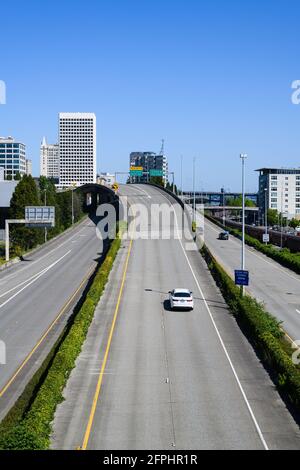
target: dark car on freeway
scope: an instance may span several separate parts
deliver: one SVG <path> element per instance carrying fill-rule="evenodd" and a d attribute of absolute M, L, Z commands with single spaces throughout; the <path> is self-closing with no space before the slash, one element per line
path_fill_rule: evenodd
<path fill-rule="evenodd" d="M 224 231 L 220 233 L 219 236 L 219 240 L 228 240 L 229 238 L 229 233 L 228 231 Z"/>

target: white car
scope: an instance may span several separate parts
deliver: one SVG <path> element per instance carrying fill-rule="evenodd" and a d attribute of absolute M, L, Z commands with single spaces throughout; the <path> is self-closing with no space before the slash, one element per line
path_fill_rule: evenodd
<path fill-rule="evenodd" d="M 194 305 L 192 293 L 190 290 L 181 288 L 177 288 L 169 292 L 169 296 L 170 306 L 172 310 L 177 308 L 180 309 L 187 309 L 192 310 L 194 307 Z"/>

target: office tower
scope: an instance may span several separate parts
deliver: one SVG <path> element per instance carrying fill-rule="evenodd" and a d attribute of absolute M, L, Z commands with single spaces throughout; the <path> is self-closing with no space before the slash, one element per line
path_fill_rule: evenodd
<path fill-rule="evenodd" d="M 96 117 L 94 113 L 59 113 L 59 187 L 70 187 L 73 185 L 79 186 L 90 183 L 96 183 Z"/>
<path fill-rule="evenodd" d="M 32 175 L 32 160 L 30 159 L 26 159 L 26 175 Z"/>
<path fill-rule="evenodd" d="M 59 144 L 48 144 L 44 136 L 40 149 L 40 175 L 48 178 L 52 178 L 58 181 L 59 177 Z"/>
<path fill-rule="evenodd" d="M 18 172 L 22 177 L 26 172 L 26 146 L 22 143 L 9 136 L 8 138 L 0 137 L 0 167 L 4 168 L 4 175 L 5 179 L 14 179 Z"/>

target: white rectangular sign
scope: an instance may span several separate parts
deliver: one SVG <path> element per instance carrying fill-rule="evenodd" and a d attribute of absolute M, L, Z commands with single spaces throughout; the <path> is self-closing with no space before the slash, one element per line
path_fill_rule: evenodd
<path fill-rule="evenodd" d="M 44 228 L 45 224 L 52 226 L 53 228 L 55 224 L 55 207 L 53 206 L 26 206 L 25 209 L 25 216 L 26 224 L 35 223 L 35 227 L 38 222 L 41 222 L 41 226 Z"/>
<path fill-rule="evenodd" d="M 263 242 L 265 243 L 269 243 L 270 239 L 270 235 L 268 234 L 263 234 Z"/>

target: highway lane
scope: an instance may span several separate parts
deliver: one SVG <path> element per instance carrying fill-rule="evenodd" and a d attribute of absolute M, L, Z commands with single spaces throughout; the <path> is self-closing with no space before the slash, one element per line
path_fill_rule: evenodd
<path fill-rule="evenodd" d="M 270 313 L 283 322 L 283 327 L 290 337 L 294 340 L 300 340 L 300 276 L 252 248 L 246 246 L 246 268 L 250 273 L 250 285 L 246 290 L 259 301 L 263 302 Z M 230 274 L 234 277 L 234 269 L 239 269 L 241 265 L 241 241 L 230 235 L 229 241 L 221 241 L 217 239 L 221 229 L 207 220 L 205 220 L 205 242 L 208 247 Z"/>
<path fill-rule="evenodd" d="M 23 261 L 0 273 L 0 339 L 6 344 L 6 365 L 0 365 L 0 417 L 3 417 L 22 390 L 30 374 L 26 373 L 26 378 L 19 379 L 21 372 L 7 389 L 6 386 L 19 368 L 60 313 L 64 313 L 64 322 L 66 322 L 72 306 L 69 301 L 84 279 L 90 275 L 96 266 L 99 255 L 100 244 L 96 236 L 95 224 L 89 217 L 72 230 L 32 254 L 27 255 Z"/>
<path fill-rule="evenodd" d="M 275 390 L 273 385 L 230 314 L 203 261 L 197 251 L 186 252 L 179 239 L 156 239 L 124 241 L 103 296 L 99 304 L 86 341 L 64 392 L 65 400 L 57 409 L 54 423 L 52 447 L 56 449 L 74 449 L 79 447 L 90 449 L 236 449 L 299 448 L 300 440 L 298 429 Z M 149 210 L 152 203 L 169 203 L 164 194 L 152 187 L 136 185 L 121 188 L 121 193 L 127 195 L 132 203 L 143 202 Z M 194 291 L 195 309 L 191 312 L 170 312 L 166 301 L 169 290 L 175 287 L 188 287 Z M 174 207 L 178 220 L 181 215 L 181 207 Z M 123 291 L 118 305 L 118 298 L 123 280 Z M 114 315 L 117 315 L 114 330 L 112 324 Z M 165 219 L 160 230 L 167 229 Z M 176 219 L 170 225 L 176 229 Z M 112 339 L 108 348 L 109 333 Z"/>

